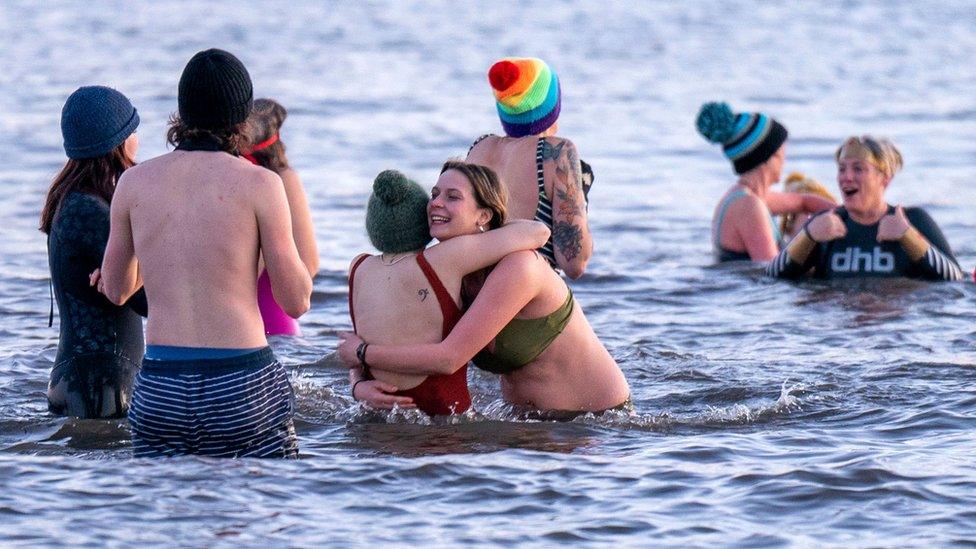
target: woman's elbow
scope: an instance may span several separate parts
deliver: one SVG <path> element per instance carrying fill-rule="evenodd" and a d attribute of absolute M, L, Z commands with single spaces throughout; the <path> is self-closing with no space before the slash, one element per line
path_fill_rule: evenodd
<path fill-rule="evenodd" d="M 588 262 L 588 258 L 578 258 L 570 262 L 567 262 L 563 265 L 561 265 L 563 271 L 568 278 L 575 280 L 580 278 L 584 273 Z"/>

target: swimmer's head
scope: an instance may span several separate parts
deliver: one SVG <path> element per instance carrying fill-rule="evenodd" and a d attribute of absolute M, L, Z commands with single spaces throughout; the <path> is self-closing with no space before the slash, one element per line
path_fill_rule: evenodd
<path fill-rule="evenodd" d="M 463 175 L 471 185 L 477 207 L 488 211 L 490 218 L 485 225 L 486 229 L 494 229 L 503 226 L 507 221 L 507 192 L 501 184 L 497 174 L 489 167 L 462 161 L 450 160 L 443 164 L 441 171 L 442 175 L 449 171 L 456 171 Z"/>
<path fill-rule="evenodd" d="M 544 61 L 536 58 L 513 58 L 501 59 L 492 65 L 488 72 L 488 77 L 496 102 L 497 111 L 506 134 L 512 137 L 520 137 L 541 134 L 555 125 L 561 110 L 561 93 L 560 84 L 556 75 Z"/>
<path fill-rule="evenodd" d="M 856 159 L 864 161 L 872 165 L 890 179 L 902 168 L 903 162 L 901 153 L 890 140 L 883 138 L 878 138 L 868 135 L 852 136 L 846 139 L 838 149 L 834 157 L 838 163 L 843 159 Z"/>
<path fill-rule="evenodd" d="M 368 201 L 366 217 L 366 229 L 371 242 L 375 248 L 384 253 L 396 253 L 423 250 L 431 239 L 427 217 L 427 205 L 429 197 L 421 186 L 397 170 L 386 170 L 377 175 L 373 184 L 373 191 Z"/>
<path fill-rule="evenodd" d="M 183 71 L 178 88 L 178 113 L 171 116 L 167 133 L 167 141 L 174 146 L 186 140 L 197 139 L 213 140 L 219 143 L 220 150 L 235 154 L 247 146 L 246 121 L 252 108 L 253 88 L 249 73 L 240 60 L 228 52 L 214 48 L 196 53 L 189 61 Z"/>
<path fill-rule="evenodd" d="M 696 127 L 699 133 L 709 141 L 723 145 L 723 151 L 732 163 L 736 173 L 741 175 L 763 164 L 777 153 L 785 142 L 788 136 L 787 128 L 771 117 L 762 113 L 734 113 L 727 103 L 710 102 L 703 104 L 696 118 Z"/>
<path fill-rule="evenodd" d="M 250 116 L 247 121 L 247 135 L 249 143 L 247 153 L 249 159 L 253 158 L 254 163 L 277 172 L 290 168 L 285 153 L 285 146 L 279 137 L 280 129 L 287 116 L 287 111 L 282 105 L 273 99 L 259 98 L 254 101 Z"/>

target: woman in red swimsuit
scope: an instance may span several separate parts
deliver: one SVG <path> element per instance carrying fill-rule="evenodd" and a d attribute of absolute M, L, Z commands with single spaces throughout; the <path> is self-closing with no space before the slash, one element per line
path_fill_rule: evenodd
<path fill-rule="evenodd" d="M 382 253 L 377 256 L 362 254 L 354 259 L 349 272 L 349 299 L 350 313 L 356 333 L 364 340 L 376 343 L 398 344 L 439 342 L 449 333 L 461 315 L 459 309 L 461 281 L 465 275 L 496 263 L 509 253 L 541 247 L 551 232 L 539 221 L 517 221 L 505 224 L 505 198 L 491 172 L 483 167 L 459 162 L 447 162 L 435 187 L 449 200 L 464 205 L 457 215 L 471 224 L 475 233 L 454 238 L 425 249 L 431 239 L 428 221 L 428 195 L 420 186 L 393 170 L 377 175 L 367 209 L 366 226 L 371 243 Z M 416 407 L 433 416 L 465 412 L 470 405 L 465 367 L 448 375 L 431 376 L 402 374 L 381 370 L 368 371 L 353 369 L 350 373 L 353 397 L 379 407 Z M 435 215 L 429 223 L 439 224 L 451 221 Z"/>

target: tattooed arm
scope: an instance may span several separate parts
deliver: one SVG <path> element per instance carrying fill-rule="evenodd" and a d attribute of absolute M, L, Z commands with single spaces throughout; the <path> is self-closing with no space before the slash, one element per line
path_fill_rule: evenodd
<path fill-rule="evenodd" d="M 550 181 L 552 192 L 551 196 L 553 221 L 552 237 L 557 265 L 572 279 L 579 278 L 583 273 L 592 254 L 592 237 L 589 230 L 583 190 L 580 160 L 575 145 L 569 140 L 553 137 L 545 138 L 543 153 L 544 171 L 548 189 Z"/>

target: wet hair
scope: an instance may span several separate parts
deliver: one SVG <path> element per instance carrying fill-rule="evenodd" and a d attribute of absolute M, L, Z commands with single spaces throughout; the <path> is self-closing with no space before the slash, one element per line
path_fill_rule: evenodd
<path fill-rule="evenodd" d="M 166 137 L 168 143 L 174 147 L 187 140 L 203 139 L 217 142 L 221 151 L 236 155 L 249 147 L 250 143 L 247 136 L 247 121 L 229 127 L 218 129 L 206 129 L 191 127 L 182 120 L 178 114 L 174 113 L 170 117 Z"/>
<path fill-rule="evenodd" d="M 280 128 L 287 117 L 287 111 L 282 105 L 273 99 L 260 98 L 255 100 L 248 121 L 247 133 L 251 146 L 263 142 L 280 132 Z M 261 167 L 280 173 L 290 167 L 285 152 L 285 146 L 279 138 L 276 142 L 264 148 L 250 153 Z"/>
<path fill-rule="evenodd" d="M 110 204 L 119 178 L 125 170 L 135 165 L 135 161 L 126 154 L 124 142 L 102 157 L 78 159 L 69 159 L 50 185 L 40 217 L 39 230 L 49 235 L 54 217 L 61 203 L 68 194 L 74 191 L 84 192 L 101 198 Z"/>
<path fill-rule="evenodd" d="M 891 141 L 885 138 L 878 138 L 868 135 L 852 136 L 846 139 L 838 149 L 834 158 L 839 162 L 841 158 L 855 157 L 869 162 L 890 178 L 902 168 L 903 160 L 900 152 Z"/>
<path fill-rule="evenodd" d="M 474 196 L 479 207 L 488 209 L 493 213 L 488 225 L 490 229 L 495 229 L 504 225 L 507 220 L 507 191 L 503 188 L 497 175 L 493 170 L 487 167 L 458 160 L 449 160 L 443 164 L 440 173 L 442 174 L 449 170 L 455 170 L 463 174 L 471 184 L 474 190 Z"/>

